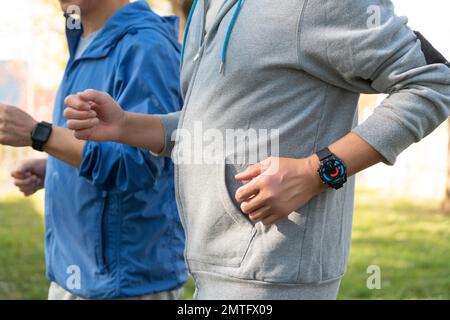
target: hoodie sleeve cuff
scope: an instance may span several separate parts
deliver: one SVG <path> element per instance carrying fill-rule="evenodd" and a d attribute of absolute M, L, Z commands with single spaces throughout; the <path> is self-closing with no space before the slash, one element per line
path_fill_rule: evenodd
<path fill-rule="evenodd" d="M 412 144 L 416 142 L 416 139 L 412 132 L 407 128 L 392 114 L 385 114 L 381 112 L 376 112 L 370 116 L 367 120 L 352 131 L 362 138 L 368 143 L 385 158 L 385 163 L 389 165 L 394 165 L 398 156 L 407 148 Z"/>
<path fill-rule="evenodd" d="M 181 113 L 180 111 L 178 112 L 170 113 L 168 114 L 160 115 L 162 123 L 164 129 L 165 141 L 164 148 L 161 153 L 157 154 L 151 153 L 153 155 L 163 157 L 171 157 L 172 152 L 174 148 L 175 144 L 174 134 L 178 127 L 179 122 Z"/>

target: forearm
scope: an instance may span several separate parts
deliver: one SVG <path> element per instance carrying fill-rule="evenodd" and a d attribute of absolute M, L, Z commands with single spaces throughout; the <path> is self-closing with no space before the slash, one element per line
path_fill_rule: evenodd
<path fill-rule="evenodd" d="M 161 153 L 164 148 L 165 138 L 165 134 L 161 119 L 159 116 L 126 112 L 120 130 L 119 138 L 117 142 L 133 146 L 139 148 L 147 149 L 156 154 Z"/>
<path fill-rule="evenodd" d="M 65 128 L 54 126 L 52 133 L 47 143 L 44 147 L 43 150 L 50 155 L 71 165 L 77 168 L 80 166 L 82 160 L 83 148 L 85 142 L 80 140 L 76 139 L 71 131 Z"/>
<path fill-rule="evenodd" d="M 378 152 L 368 143 L 354 132 L 353 131 L 330 146 L 330 151 L 343 160 L 347 168 L 348 176 L 352 176 L 378 163 L 385 161 L 382 155 Z"/>
<path fill-rule="evenodd" d="M 271 225 L 282 219 L 287 217 L 294 211 L 305 206 L 311 199 L 330 188 L 329 186 L 324 184 L 317 171 L 320 165 L 318 155 L 314 154 L 306 159 L 276 158 L 269 158 L 255 165 L 251 165 L 243 172 L 238 174 L 235 178 L 244 184 L 236 191 L 235 198 L 241 204 L 240 208 L 244 213 L 249 214 L 249 218 L 253 221 L 261 221 L 266 225 Z M 383 160 L 383 157 L 364 140 L 354 133 L 350 133 L 328 148 L 346 163 L 349 177 Z"/>
<path fill-rule="evenodd" d="M 384 157 L 378 152 L 368 143 L 354 132 L 350 133 L 334 143 L 329 147 L 330 151 L 343 161 L 347 169 L 347 176 L 350 177 L 378 163 L 386 161 Z M 311 184 L 315 190 L 314 193 L 318 194 L 327 190 L 329 186 L 324 184 L 317 173 L 320 165 L 320 161 L 316 153 L 306 159 L 311 177 L 314 177 L 315 182 Z"/>

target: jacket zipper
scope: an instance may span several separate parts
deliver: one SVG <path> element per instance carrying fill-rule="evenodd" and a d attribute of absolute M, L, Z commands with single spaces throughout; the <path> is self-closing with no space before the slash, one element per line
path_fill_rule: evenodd
<path fill-rule="evenodd" d="M 191 97 L 196 85 L 197 81 L 198 72 L 200 67 L 203 55 L 205 46 L 205 40 L 206 36 L 204 33 L 206 14 L 205 6 L 203 8 L 203 19 L 201 27 L 202 29 L 202 33 L 200 45 L 199 49 L 193 61 L 196 64 L 194 68 L 193 74 L 191 78 L 192 83 L 188 91 L 184 100 L 184 109 L 181 114 L 180 120 L 178 127 L 181 128 L 184 122 L 186 113 Z M 183 204 L 181 198 L 180 192 L 179 177 L 179 171 L 178 166 L 175 165 L 175 172 L 176 193 L 177 203 L 179 203 L 180 215 L 183 227 L 187 231 L 188 229 L 188 220 L 186 215 L 184 211 Z M 189 263 L 187 259 L 188 241 L 188 233 L 189 232 L 185 232 L 185 254 L 186 263 L 189 270 L 190 268 Z M 192 275 L 195 283 L 196 283 L 195 275 Z M 183 67 L 183 61 L 181 61 Z"/>

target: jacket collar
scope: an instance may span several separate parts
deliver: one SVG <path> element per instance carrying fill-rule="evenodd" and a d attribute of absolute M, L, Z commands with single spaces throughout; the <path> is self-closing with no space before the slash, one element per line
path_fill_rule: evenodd
<path fill-rule="evenodd" d="M 149 22 L 156 19 L 152 13 L 148 4 L 144 1 L 136 1 L 125 6 L 113 14 L 109 20 L 104 25 L 99 33 L 86 51 L 79 59 L 100 58 L 107 56 L 109 53 L 127 33 L 136 34 L 140 28 L 141 29 L 149 28 Z M 68 43 L 71 59 L 74 57 L 80 38 L 83 32 L 83 28 L 75 29 L 70 29 L 66 27 L 66 36 Z M 70 18 L 66 14 L 66 19 Z"/>

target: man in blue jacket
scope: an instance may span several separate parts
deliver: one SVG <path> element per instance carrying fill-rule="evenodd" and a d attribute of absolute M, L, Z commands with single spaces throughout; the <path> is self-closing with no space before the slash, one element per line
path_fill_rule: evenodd
<path fill-rule="evenodd" d="M 47 275 L 51 283 L 48 299 L 108 299 L 125 298 L 170 299 L 180 298 L 182 287 L 188 277 L 183 257 L 184 235 L 175 204 L 173 180 L 173 166 L 170 161 L 154 157 L 148 151 L 115 143 L 82 142 L 75 139 L 70 131 L 66 129 L 66 121 L 63 115 L 65 96 L 90 88 L 106 91 L 130 111 L 138 113 L 163 114 L 177 111 L 182 104 L 179 88 L 179 65 L 178 22 L 176 18 L 163 18 L 152 12 L 145 1 L 130 3 L 126 0 L 59 0 L 65 13 L 80 13 L 81 23 L 67 14 L 67 34 L 70 56 L 56 100 L 52 124 L 40 123 L 18 108 L 0 104 L 0 143 L 13 146 L 30 146 L 49 154 L 48 160 L 30 160 L 20 163 L 12 173 L 16 184 L 25 195 L 31 195 L 45 185 L 46 193 L 45 219 L 46 223 L 46 259 Z"/>

